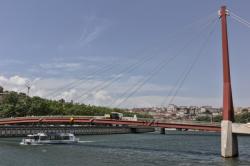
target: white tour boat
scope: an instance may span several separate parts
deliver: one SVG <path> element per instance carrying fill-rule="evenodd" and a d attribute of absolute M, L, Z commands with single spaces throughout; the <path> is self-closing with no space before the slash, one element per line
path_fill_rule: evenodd
<path fill-rule="evenodd" d="M 77 138 L 73 135 L 75 134 L 67 133 L 39 133 L 35 134 L 31 134 L 27 136 L 27 138 L 22 139 L 21 145 L 32 145 L 49 144 L 70 144 L 77 143 L 79 142 L 79 138 Z"/>

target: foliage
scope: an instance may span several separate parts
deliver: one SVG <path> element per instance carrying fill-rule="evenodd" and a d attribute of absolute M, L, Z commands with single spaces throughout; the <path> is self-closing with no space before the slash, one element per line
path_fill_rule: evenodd
<path fill-rule="evenodd" d="M 214 116 L 213 119 L 214 122 L 221 122 L 222 120 L 222 116 L 220 115 L 216 115 L 218 116 Z"/>
<path fill-rule="evenodd" d="M 200 121 L 209 122 L 211 121 L 211 116 L 198 116 L 196 119 L 196 121 Z"/>
<path fill-rule="evenodd" d="M 250 122 L 250 113 L 248 112 L 244 112 L 240 114 L 235 116 L 235 121 L 239 123 L 246 123 Z"/>
<path fill-rule="evenodd" d="M 78 103 L 66 102 L 62 99 L 58 101 L 45 99 L 36 96 L 34 97 L 29 97 L 23 93 L 9 92 L 8 94 L 4 95 L 3 99 L 0 105 L 0 116 L 1 118 L 12 117 L 35 116 L 40 116 L 61 115 L 65 115 L 98 116 L 102 116 L 105 114 L 109 114 L 112 112 L 119 112 L 124 114 L 124 116 L 133 116 L 134 114 L 135 113 L 131 113 L 124 109 L 114 108 L 110 108 L 97 106 L 81 104 Z M 140 118 L 149 118 L 152 116 L 142 114 L 138 114 L 136 115 Z"/>
<path fill-rule="evenodd" d="M 246 109 L 246 111 L 242 111 L 242 113 L 235 115 L 235 122 L 238 123 L 246 123 L 250 122 L 250 111 L 249 113 Z M 211 116 L 207 116 L 203 117 L 197 117 L 196 120 L 199 121 L 203 121 L 210 122 L 211 120 Z M 216 116 L 213 117 L 213 122 L 221 122 L 222 118 L 222 116 L 220 115 Z"/>

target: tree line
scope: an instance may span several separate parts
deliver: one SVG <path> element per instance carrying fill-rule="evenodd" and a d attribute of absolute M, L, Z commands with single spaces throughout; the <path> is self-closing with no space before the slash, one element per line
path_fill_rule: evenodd
<path fill-rule="evenodd" d="M 130 113 L 125 109 L 115 108 L 111 108 L 100 106 L 88 105 L 79 103 L 67 102 L 63 99 L 59 100 L 50 100 L 39 97 L 38 96 L 30 97 L 23 93 L 19 93 L 10 91 L 12 92 L 5 93 L 1 95 L 0 114 L 1 118 L 13 117 L 36 116 L 42 116 L 63 115 L 96 116 L 104 116 L 104 114 L 109 114 L 112 112 L 118 112 L 123 113 L 124 116 L 132 116 L 136 113 Z M 151 118 L 151 116 L 146 114 L 135 114 L 140 118 Z"/>
<path fill-rule="evenodd" d="M 249 113 L 247 109 L 243 109 L 240 114 L 237 114 L 234 116 L 236 124 L 237 123 L 246 123 L 250 122 L 250 111 Z M 203 121 L 212 122 L 210 121 L 217 122 L 221 122 L 222 120 L 222 116 L 220 115 L 219 115 L 212 117 L 213 116 L 209 116 L 197 117 L 196 120 L 199 121 Z"/>

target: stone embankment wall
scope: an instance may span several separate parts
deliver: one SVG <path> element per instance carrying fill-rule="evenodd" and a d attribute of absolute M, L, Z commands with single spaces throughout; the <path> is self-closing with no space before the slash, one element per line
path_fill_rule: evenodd
<path fill-rule="evenodd" d="M 0 126 L 0 137 L 10 137 L 27 136 L 28 134 L 32 134 L 42 132 L 46 133 L 51 132 L 56 133 L 54 132 L 65 133 L 73 133 L 76 135 L 93 135 L 114 134 L 121 134 L 136 133 L 140 133 L 153 132 L 155 128 L 147 127 L 116 127 L 96 126 Z"/>

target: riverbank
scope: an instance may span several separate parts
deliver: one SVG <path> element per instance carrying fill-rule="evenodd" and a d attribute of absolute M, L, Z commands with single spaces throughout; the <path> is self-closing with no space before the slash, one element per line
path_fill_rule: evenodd
<path fill-rule="evenodd" d="M 37 133 L 42 132 L 66 133 L 73 133 L 76 135 L 97 135 L 116 134 L 120 134 L 137 133 L 141 133 L 154 132 L 155 130 L 154 128 L 150 127 L 143 127 L 123 126 L 75 126 L 71 125 L 65 126 L 43 126 L 45 125 L 37 126 L 33 126 L 29 125 L 27 126 L 0 126 L 0 137 L 21 137 L 26 136 L 29 134 Z"/>

